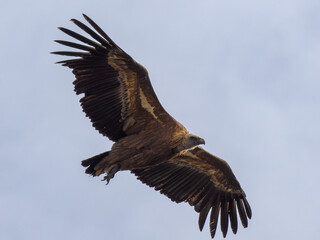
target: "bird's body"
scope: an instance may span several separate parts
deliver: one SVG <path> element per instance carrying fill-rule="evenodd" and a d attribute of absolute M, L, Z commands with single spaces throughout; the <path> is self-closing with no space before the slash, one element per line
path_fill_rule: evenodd
<path fill-rule="evenodd" d="M 118 142 L 114 143 L 108 156 L 100 162 L 97 166 L 97 171 L 96 176 L 104 172 L 107 172 L 109 167 L 114 164 L 119 162 L 121 166 L 120 170 L 129 170 L 144 167 L 147 165 L 145 164 L 152 165 L 157 164 L 169 159 L 174 154 L 178 153 L 177 147 L 180 146 L 184 136 L 180 132 L 175 135 L 175 132 L 168 128 L 157 128 L 163 134 L 167 134 L 165 138 L 159 138 L 158 134 L 154 134 L 152 125 L 144 131 L 131 135 L 122 138 Z"/>
<path fill-rule="evenodd" d="M 197 145 L 205 143 L 203 139 L 187 131 L 185 127 L 168 114 L 161 105 L 153 89 L 146 69 L 138 63 L 113 42 L 107 34 L 94 22 L 84 14 L 86 19 L 95 31 L 77 20 L 71 19 L 74 23 L 92 37 L 94 41 L 65 28 L 59 28 L 65 33 L 87 45 L 60 40 L 56 41 L 63 45 L 82 50 L 81 52 L 59 51 L 54 54 L 78 57 L 74 59 L 58 62 L 72 69 L 76 79 L 73 83 L 77 94 L 84 94 L 80 101 L 84 112 L 91 120 L 95 128 L 102 134 L 115 142 L 111 150 L 82 161 L 82 165 L 86 167 L 86 173 L 96 176 L 106 174 L 105 179 L 109 182 L 114 176 L 117 171 L 128 170 L 134 174 L 143 182 L 164 194 L 177 203 L 184 201 L 195 207 L 196 211 L 200 213 L 199 220 L 199 226 L 202 231 L 207 215 L 211 209 L 210 226 L 211 237 L 215 236 L 219 213 L 221 217 L 221 229 L 225 237 L 227 233 L 229 218 L 233 232 L 237 232 L 237 209 L 243 226 L 247 227 L 247 218 L 251 218 L 251 210 L 244 193 L 228 164 L 223 160 L 207 152 Z"/>

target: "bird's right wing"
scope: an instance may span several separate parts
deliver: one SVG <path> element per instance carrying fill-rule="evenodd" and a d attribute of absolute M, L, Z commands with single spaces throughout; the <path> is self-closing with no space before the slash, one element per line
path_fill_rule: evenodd
<path fill-rule="evenodd" d="M 202 230 L 209 211 L 211 210 L 210 221 L 210 230 L 212 238 L 214 237 L 216 230 L 219 214 L 220 213 L 220 219 L 221 229 L 224 237 L 226 236 L 228 228 L 228 218 L 230 219 L 232 231 L 236 234 L 238 225 L 237 222 L 237 208 L 243 226 L 247 228 L 248 222 L 247 218 L 251 219 L 251 209 L 249 204 L 246 199 L 246 196 L 228 164 L 223 160 L 207 152 L 198 146 L 181 152 L 170 160 L 157 165 L 141 169 L 131 170 L 142 182 L 154 188 L 174 201 L 178 203 L 185 201 L 195 208 L 195 211 L 199 212 L 199 228 Z"/>
<path fill-rule="evenodd" d="M 82 44 L 61 40 L 55 41 L 61 44 L 70 47 L 81 50 L 80 52 L 68 51 L 62 51 L 52 52 L 55 54 L 76 57 L 78 58 L 58 62 L 72 69 L 76 79 L 73 83 L 77 94 L 84 94 L 80 101 L 84 112 L 91 120 L 95 128 L 102 134 L 106 136 L 111 140 L 116 141 L 123 137 L 139 132 L 149 124 L 155 123 L 162 124 L 164 128 L 170 126 L 184 128 L 179 124 L 164 110 L 155 94 L 148 76 L 147 70 L 115 44 L 107 34 L 93 21 L 84 14 L 84 17 L 93 29 L 73 18 L 72 21 L 94 39 L 94 41 L 65 28 L 58 28 L 68 35 L 80 41 Z"/>

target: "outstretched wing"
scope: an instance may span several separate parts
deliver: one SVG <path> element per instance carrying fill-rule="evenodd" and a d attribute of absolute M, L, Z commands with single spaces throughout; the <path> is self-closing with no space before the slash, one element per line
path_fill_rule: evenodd
<path fill-rule="evenodd" d="M 246 196 L 228 164 L 223 160 L 207 152 L 198 146 L 181 152 L 170 160 L 160 164 L 142 169 L 131 170 L 142 182 L 154 188 L 164 194 L 172 200 L 178 203 L 185 201 L 195 208 L 195 211 L 199 212 L 199 228 L 202 230 L 208 214 L 211 209 L 210 220 L 210 227 L 211 237 L 213 238 L 216 231 L 219 214 L 220 214 L 221 231 L 225 237 L 227 233 L 229 219 L 234 235 L 237 231 L 238 226 L 237 219 L 237 209 L 243 226 L 247 227 L 248 221 L 251 217 L 251 209 L 249 204 L 246 199 Z"/>
<path fill-rule="evenodd" d="M 94 30 L 77 20 L 71 19 L 74 23 L 92 37 L 94 41 L 70 30 L 63 28 L 58 28 L 63 32 L 87 45 L 67 41 L 55 40 L 60 44 L 77 49 L 82 50 L 78 52 L 66 51 L 52 52 L 55 54 L 76 57 L 78 58 L 57 62 L 72 69 L 76 79 L 73 83 L 77 94 L 84 94 L 80 101 L 84 112 L 91 120 L 95 128 L 102 134 L 106 136 L 111 140 L 116 141 L 125 136 L 138 132 L 153 121 L 159 121 L 176 124 L 175 120 L 168 114 L 165 111 L 159 102 L 150 82 L 147 71 L 144 67 L 139 64 L 115 44 L 105 32 L 94 22 L 84 14 L 84 17 Z"/>

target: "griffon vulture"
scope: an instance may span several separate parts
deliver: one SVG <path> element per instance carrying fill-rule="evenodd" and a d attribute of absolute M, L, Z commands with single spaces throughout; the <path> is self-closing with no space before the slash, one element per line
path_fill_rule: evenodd
<path fill-rule="evenodd" d="M 95 40 L 90 39 L 65 28 L 59 28 L 64 33 L 82 42 L 81 44 L 67 41 L 55 40 L 59 43 L 82 51 L 64 51 L 52 52 L 55 54 L 76 57 L 72 59 L 58 62 L 70 68 L 77 79 L 73 82 L 76 94 L 84 94 L 80 101 L 84 112 L 90 118 L 94 128 L 114 142 L 111 150 L 82 161 L 87 173 L 93 176 L 105 174 L 104 178 L 108 183 L 117 171 L 130 170 L 139 180 L 165 195 L 176 203 L 187 202 L 199 213 L 199 227 L 201 231 L 210 210 L 210 231 L 212 239 L 216 233 L 218 219 L 220 214 L 221 230 L 225 238 L 227 233 L 229 219 L 233 234 L 237 232 L 238 224 L 237 211 L 242 224 L 245 228 L 252 214 L 244 192 L 228 164 L 223 160 L 211 154 L 197 145 L 206 143 L 203 139 L 187 131 L 185 127 L 168 114 L 161 105 L 153 89 L 146 69 L 126 53 L 93 21 L 87 16 L 83 15 L 86 21 L 90 24 L 91 28 L 77 20 L 71 19 L 75 24 Z"/>

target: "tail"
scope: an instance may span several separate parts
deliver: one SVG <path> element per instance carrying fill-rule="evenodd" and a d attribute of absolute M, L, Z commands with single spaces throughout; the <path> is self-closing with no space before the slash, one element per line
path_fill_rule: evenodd
<path fill-rule="evenodd" d="M 109 155 L 109 152 L 111 151 L 108 151 L 87 159 L 82 161 L 81 165 L 84 167 L 87 167 L 85 173 L 92 175 L 92 176 L 96 176 L 96 170 L 94 169 L 97 164 L 104 158 Z"/>

